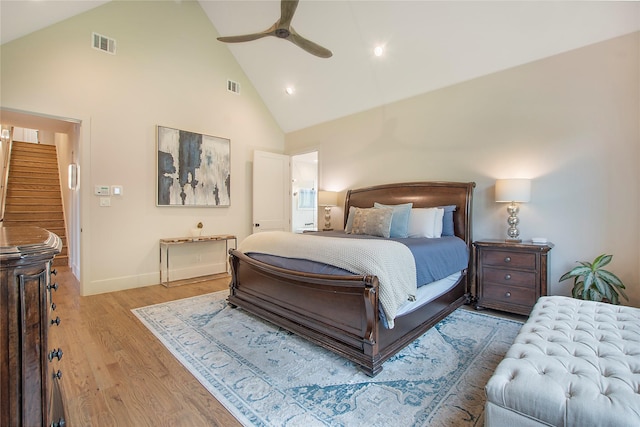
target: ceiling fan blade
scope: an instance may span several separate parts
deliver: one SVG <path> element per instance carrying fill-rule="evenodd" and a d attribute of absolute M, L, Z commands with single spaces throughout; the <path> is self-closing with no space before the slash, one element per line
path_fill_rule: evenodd
<path fill-rule="evenodd" d="M 276 25 L 275 24 L 267 30 L 257 33 L 234 36 L 230 36 L 218 37 L 217 40 L 228 43 L 237 43 L 250 41 L 259 39 L 268 36 L 275 36 Z"/>
<path fill-rule="evenodd" d="M 256 34 L 251 34 L 234 36 L 218 37 L 217 40 L 227 43 L 237 43 L 250 41 L 258 39 L 267 36 L 272 35 L 267 33 L 254 33 Z"/>
<path fill-rule="evenodd" d="M 290 34 L 287 39 L 296 45 L 309 53 L 322 58 L 328 58 L 332 56 L 332 52 L 329 50 L 301 36 L 291 27 L 289 28 Z"/>
<path fill-rule="evenodd" d="M 291 21 L 293 17 L 297 7 L 299 0 L 281 0 L 281 16 L 278 22 L 280 27 L 283 28 L 289 27 Z"/>

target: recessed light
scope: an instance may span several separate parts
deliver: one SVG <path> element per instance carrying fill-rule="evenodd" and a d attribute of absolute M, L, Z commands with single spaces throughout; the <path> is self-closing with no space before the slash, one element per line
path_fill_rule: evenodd
<path fill-rule="evenodd" d="M 378 57 L 382 56 L 384 52 L 384 47 L 380 45 L 374 48 L 374 55 Z"/>
<path fill-rule="evenodd" d="M 295 88 L 290 86 L 288 87 L 286 87 L 285 92 L 289 95 L 293 95 L 295 91 Z"/>

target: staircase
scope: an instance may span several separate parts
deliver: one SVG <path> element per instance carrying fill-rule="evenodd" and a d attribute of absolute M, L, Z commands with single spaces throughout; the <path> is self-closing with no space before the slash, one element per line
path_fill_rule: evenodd
<path fill-rule="evenodd" d="M 62 202 L 56 147 L 52 145 L 46 145 L 13 141 L 12 145 L 3 224 L 7 227 L 18 226 L 37 226 L 48 230 L 61 238 L 63 245 L 61 253 L 54 258 L 53 266 L 68 266 L 68 257 L 66 231 Z"/>

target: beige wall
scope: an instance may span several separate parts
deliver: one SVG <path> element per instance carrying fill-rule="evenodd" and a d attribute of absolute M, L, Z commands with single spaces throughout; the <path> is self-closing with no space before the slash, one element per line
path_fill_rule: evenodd
<path fill-rule="evenodd" d="M 284 135 L 226 47 L 215 40 L 218 35 L 197 2 L 112 2 L 66 21 L 3 45 L 1 49 L 1 107 L 81 120 L 78 157 L 81 168 L 82 237 L 81 282 L 84 294 L 90 294 L 159 283 L 159 238 L 185 236 L 201 220 L 207 234 L 235 234 L 241 238 L 250 233 L 251 219 L 250 164 L 254 148 L 276 152 L 284 151 Z M 231 208 L 196 208 L 156 207 L 156 125 L 172 127 L 231 139 Z M 93 195 L 93 185 L 123 185 L 125 195 L 111 198 L 111 208 L 99 207 L 99 197 Z M 117 39 L 117 55 L 111 55 L 91 48 L 91 32 Z M 241 96 L 225 91 L 227 78 L 241 83 Z M 186 252 L 178 255 L 194 262 L 198 254 Z"/>
<path fill-rule="evenodd" d="M 341 191 L 374 184 L 420 180 L 475 181 L 474 220 L 474 238 L 504 238 L 506 230 L 506 205 L 493 202 L 495 178 L 532 178 L 532 201 L 520 207 L 520 228 L 523 239 L 541 235 L 556 244 L 550 255 L 551 294 L 569 294 L 570 282 L 558 283 L 559 277 L 579 260 L 590 260 L 604 252 L 615 255 L 609 267 L 624 280 L 634 306 L 640 306 L 640 98 L 640 32 L 497 73 L 299 131 L 286 135 L 287 152 L 296 152 L 308 147 L 318 148 L 320 159 L 320 189 Z M 333 209 L 334 227 L 341 227 L 342 213 Z"/>

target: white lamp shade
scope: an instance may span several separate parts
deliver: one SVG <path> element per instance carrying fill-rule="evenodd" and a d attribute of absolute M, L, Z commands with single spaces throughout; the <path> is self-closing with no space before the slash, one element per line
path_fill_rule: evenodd
<path fill-rule="evenodd" d="M 327 191 L 319 191 L 318 198 L 318 205 L 321 206 L 337 206 L 337 192 Z"/>
<path fill-rule="evenodd" d="M 529 202 L 531 193 L 531 180 L 527 179 L 497 179 L 495 185 L 495 202 Z"/>

